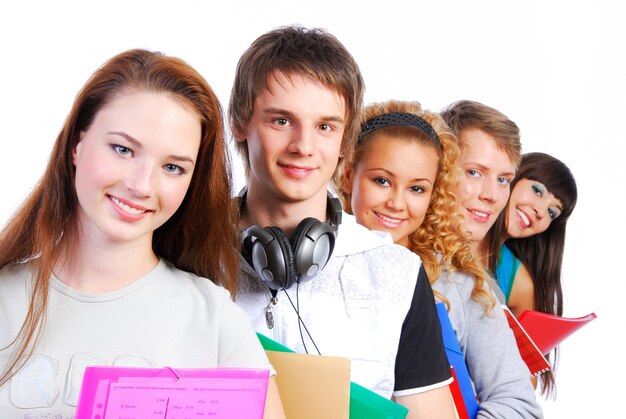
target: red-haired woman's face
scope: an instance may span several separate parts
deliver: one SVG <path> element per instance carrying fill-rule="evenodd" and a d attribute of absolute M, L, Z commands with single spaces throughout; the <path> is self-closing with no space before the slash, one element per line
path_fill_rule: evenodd
<path fill-rule="evenodd" d="M 195 111 L 170 95 L 142 91 L 130 90 L 119 94 L 97 113 L 89 129 L 83 131 L 73 153 L 73 162 L 76 168 L 75 185 L 79 204 L 78 213 L 80 227 L 86 240 L 123 241 L 142 241 L 151 246 L 152 233 L 172 216 L 181 204 L 189 187 L 199 148 L 201 136 L 201 127 L 199 117 Z"/>

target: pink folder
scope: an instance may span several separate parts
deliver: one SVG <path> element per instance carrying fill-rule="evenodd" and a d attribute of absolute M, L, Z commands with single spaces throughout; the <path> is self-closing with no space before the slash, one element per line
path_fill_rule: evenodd
<path fill-rule="evenodd" d="M 240 417 L 261 419 L 263 415 L 269 375 L 269 370 L 229 368 L 202 369 L 142 368 L 92 366 L 85 369 L 78 405 L 76 419 L 144 419 L 161 418 L 166 419 L 209 418 L 214 419 Z"/>

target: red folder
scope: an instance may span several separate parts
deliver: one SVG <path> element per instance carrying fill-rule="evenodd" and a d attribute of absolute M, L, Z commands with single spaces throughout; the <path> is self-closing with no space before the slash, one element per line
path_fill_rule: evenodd
<path fill-rule="evenodd" d="M 523 360 L 526 364 L 529 370 L 531 375 L 536 376 L 550 370 L 550 365 L 524 329 L 509 309 L 505 305 L 503 309 L 510 327 L 513 331 L 520 354 Z"/>
<path fill-rule="evenodd" d="M 453 399 L 457 413 L 458 419 L 470 419 L 465 404 L 462 391 L 459 384 L 458 378 L 454 369 L 454 366 L 451 365 L 451 370 L 453 381 L 449 386 Z"/>
<path fill-rule="evenodd" d="M 565 339 L 582 327 L 597 317 L 593 312 L 585 316 L 577 318 L 569 318 L 540 312 L 532 310 L 524 310 L 518 318 L 519 322 L 543 355 L 550 352 Z"/>

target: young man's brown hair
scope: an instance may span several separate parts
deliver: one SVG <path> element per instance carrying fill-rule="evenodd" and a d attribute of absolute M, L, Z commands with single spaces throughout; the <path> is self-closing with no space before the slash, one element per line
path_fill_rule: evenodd
<path fill-rule="evenodd" d="M 238 63 L 228 109 L 231 127 L 235 137 L 239 138 L 245 132 L 252 116 L 255 102 L 258 96 L 268 88 L 268 78 L 279 72 L 288 77 L 299 75 L 306 76 L 337 92 L 345 100 L 346 117 L 344 134 L 341 149 L 342 156 L 349 151 L 360 128 L 361 121 L 360 116 L 363 103 L 364 84 L 361 73 L 353 57 L 336 37 L 322 29 L 316 28 L 309 29 L 297 26 L 285 26 L 273 30 L 257 38 L 241 57 Z M 247 176 L 249 171 L 249 163 L 248 146 L 246 141 L 236 141 L 235 145 L 242 158 Z"/>
<path fill-rule="evenodd" d="M 521 152 L 520 131 L 517 125 L 505 115 L 496 109 L 475 101 L 465 100 L 461 100 L 450 105 L 441 112 L 441 116 L 460 141 L 461 148 L 463 148 L 462 132 L 467 129 L 474 128 L 484 131 L 494 137 L 499 148 L 503 150 L 514 164 L 518 168 L 521 157 Z"/>

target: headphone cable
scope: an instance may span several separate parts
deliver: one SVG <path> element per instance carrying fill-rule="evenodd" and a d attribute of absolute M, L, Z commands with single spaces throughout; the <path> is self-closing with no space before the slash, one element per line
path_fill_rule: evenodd
<path fill-rule="evenodd" d="M 297 308 L 293 303 L 289 295 L 286 290 L 282 290 L 284 291 L 298 318 L 298 325 L 300 332 L 301 339 L 306 353 L 308 354 L 308 350 L 305 343 L 304 338 L 302 331 L 303 326 L 306 332 L 306 333 L 310 339 L 314 346 L 318 354 L 318 355 L 322 355 L 318 348 L 299 313 L 299 281 L 296 281 L 296 298 Z"/>

